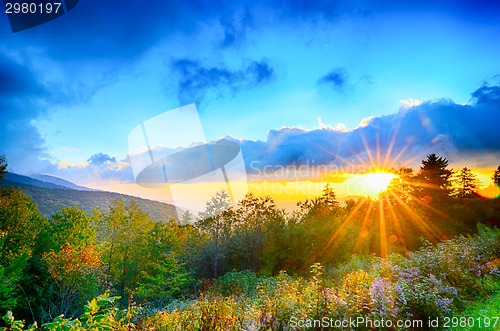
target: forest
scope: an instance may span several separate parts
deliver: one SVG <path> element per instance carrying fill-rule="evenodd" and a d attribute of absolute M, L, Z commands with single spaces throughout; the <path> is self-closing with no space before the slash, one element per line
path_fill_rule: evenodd
<path fill-rule="evenodd" d="M 135 203 L 115 200 L 109 209 L 85 213 L 77 207 L 63 208 L 49 217 L 42 216 L 33 202 L 20 189 L 0 187 L 0 298 L 1 330 L 270 330 L 370 329 L 410 330 L 419 328 L 418 320 L 425 325 L 437 318 L 435 328 L 470 329 L 471 323 L 492 329 L 500 325 L 500 199 L 476 195 L 479 181 L 469 168 L 452 171 L 446 158 L 430 153 L 417 169 L 403 168 L 393 170 L 397 176 L 377 198 L 356 198 L 340 204 L 332 187 L 326 183 L 321 196 L 300 202 L 292 213 L 278 208 L 272 198 L 249 194 L 234 207 L 225 191 L 218 192 L 207 204 L 205 211 L 196 216 L 186 211 L 178 221 L 171 219 L 155 221 Z M 500 186 L 500 166 L 491 175 L 495 186 Z M 0 161 L 0 178 L 7 168 L 7 160 L 3 156 Z M 341 323 L 360 318 L 364 321 L 354 327 Z M 472 306 L 484 309 L 474 311 Z"/>

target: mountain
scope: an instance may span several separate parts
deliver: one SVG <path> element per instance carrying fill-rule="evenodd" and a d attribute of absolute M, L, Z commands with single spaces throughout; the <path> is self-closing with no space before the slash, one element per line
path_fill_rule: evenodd
<path fill-rule="evenodd" d="M 27 185 L 31 185 L 43 188 L 56 189 L 67 189 L 67 187 L 53 183 L 39 180 L 29 177 L 8 172 L 4 174 L 4 180 L 14 183 L 18 183 Z"/>
<path fill-rule="evenodd" d="M 91 216 L 93 209 L 99 208 L 103 211 L 108 211 L 114 199 L 121 199 L 128 205 L 131 201 L 135 201 L 143 212 L 147 212 L 151 218 L 157 221 L 166 221 L 172 218 L 177 220 L 178 219 L 175 207 L 173 205 L 128 195 L 111 192 L 69 189 L 68 187 L 42 181 L 25 176 L 10 173 L 6 173 L 4 179 L 0 179 L 0 186 L 7 188 L 19 188 L 37 204 L 39 212 L 43 215 L 49 216 L 61 210 L 62 207 L 67 207 L 76 206 Z"/>
<path fill-rule="evenodd" d="M 90 191 L 101 191 L 99 190 L 93 189 L 82 186 L 77 185 L 73 183 L 63 179 L 49 175 L 39 174 L 35 174 L 37 175 L 31 175 L 30 177 L 41 181 L 54 184 L 65 187 L 66 188 L 77 190 Z"/>

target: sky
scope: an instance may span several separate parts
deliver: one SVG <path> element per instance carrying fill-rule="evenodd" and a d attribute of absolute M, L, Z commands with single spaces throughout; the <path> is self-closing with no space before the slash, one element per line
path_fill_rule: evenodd
<path fill-rule="evenodd" d="M 0 14 L 0 153 L 7 156 L 10 171 L 26 175 L 40 173 L 54 175 L 82 185 L 160 199 L 162 195 L 137 185 L 131 161 L 129 134 L 142 123 L 169 110 L 195 103 L 205 141 L 230 141 L 240 145 L 248 179 L 261 182 L 264 170 L 272 172 L 274 181 L 301 180 L 308 187 L 319 181 L 317 172 L 296 174 L 299 166 L 321 171 L 321 180 L 335 172 L 332 181 L 343 182 L 348 174 L 368 171 L 370 167 L 415 167 L 430 153 L 444 155 L 454 169 L 471 167 L 487 181 L 491 171 L 500 164 L 500 132 L 498 126 L 500 96 L 500 3 L 493 1 L 241 1 L 167 1 L 127 2 L 115 0 L 100 2 L 81 0 L 72 10 L 54 20 L 27 30 L 13 33 L 6 14 Z M 157 148 L 168 148 L 173 133 L 165 133 L 165 139 Z"/>

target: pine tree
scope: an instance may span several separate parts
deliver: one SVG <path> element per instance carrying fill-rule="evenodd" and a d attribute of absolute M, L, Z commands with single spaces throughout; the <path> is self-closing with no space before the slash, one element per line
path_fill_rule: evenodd
<path fill-rule="evenodd" d="M 457 195 L 461 198 L 465 198 L 470 197 L 474 195 L 475 190 L 479 184 L 479 181 L 477 177 L 471 170 L 465 167 L 457 174 L 458 193 Z"/>
<path fill-rule="evenodd" d="M 500 186 L 500 166 L 498 166 L 497 171 L 496 169 L 492 177 L 493 183 L 499 186 Z"/>
<path fill-rule="evenodd" d="M 429 154 L 426 159 L 422 161 L 419 174 L 417 175 L 417 179 L 419 182 L 420 190 L 419 190 L 422 195 L 435 196 L 449 196 L 451 193 L 451 178 L 453 173 L 452 170 L 447 168 L 449 163 L 447 159 L 442 157 L 439 157 L 435 154 Z"/>
<path fill-rule="evenodd" d="M 336 195 L 333 188 L 327 183 L 325 187 L 322 192 L 322 194 L 319 198 L 319 202 L 323 204 L 331 210 L 338 207 L 339 205 L 338 201 L 336 199 Z"/>

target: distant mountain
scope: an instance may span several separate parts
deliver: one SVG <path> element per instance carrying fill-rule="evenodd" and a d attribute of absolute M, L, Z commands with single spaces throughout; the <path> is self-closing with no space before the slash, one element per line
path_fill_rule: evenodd
<path fill-rule="evenodd" d="M 25 176 L 18 175 L 10 173 L 6 173 L 4 179 L 0 179 L 0 186 L 8 188 L 19 188 L 37 204 L 39 212 L 45 216 L 49 216 L 60 211 L 62 207 L 67 207 L 76 206 L 91 216 L 93 209 L 99 208 L 103 211 L 108 211 L 114 199 L 121 199 L 127 204 L 134 200 L 137 203 L 142 211 L 149 213 L 150 217 L 157 221 L 166 221 L 172 218 L 177 220 L 176 208 L 173 205 L 123 194 L 101 191 L 90 191 L 71 189 L 64 186 L 38 180 Z"/>
<path fill-rule="evenodd" d="M 4 174 L 4 179 L 7 181 L 14 183 L 18 183 L 22 184 L 31 185 L 43 188 L 56 189 L 68 189 L 68 187 L 67 187 L 53 183 L 32 178 L 27 176 L 15 174 L 13 173 L 8 172 Z"/>
<path fill-rule="evenodd" d="M 101 191 L 99 190 L 93 189 L 82 186 L 80 186 L 68 181 L 54 176 L 42 174 L 37 174 L 35 175 L 31 175 L 30 177 L 41 181 L 54 184 L 65 187 L 66 188 L 78 190 L 91 191 Z"/>

